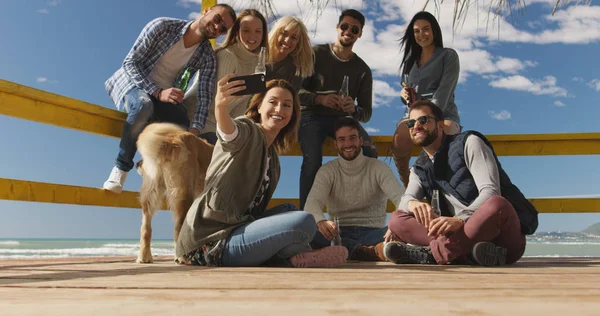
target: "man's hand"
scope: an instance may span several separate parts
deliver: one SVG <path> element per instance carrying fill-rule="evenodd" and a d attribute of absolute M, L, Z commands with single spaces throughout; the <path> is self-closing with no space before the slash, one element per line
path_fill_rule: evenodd
<path fill-rule="evenodd" d="M 409 211 L 413 213 L 417 222 L 427 228 L 428 228 L 432 220 L 439 216 L 435 213 L 434 213 L 430 205 L 417 200 L 413 200 L 408 202 L 408 207 Z"/>
<path fill-rule="evenodd" d="M 183 91 L 177 88 L 171 88 L 163 90 L 159 93 L 159 100 L 166 103 L 179 104 L 183 102 L 184 95 Z"/>
<path fill-rule="evenodd" d="M 344 112 L 352 114 L 355 112 L 355 105 L 354 101 L 350 96 L 346 96 L 346 97 L 341 98 L 341 107 Z"/>
<path fill-rule="evenodd" d="M 189 131 L 191 133 L 195 135 L 195 136 L 199 136 L 199 132 L 200 134 L 199 130 L 198 130 L 194 128 L 190 128 Z"/>
<path fill-rule="evenodd" d="M 333 221 L 323 220 L 322 220 L 317 223 L 318 230 L 326 239 L 331 240 L 334 236 L 338 234 L 338 232 L 335 225 Z"/>
<path fill-rule="evenodd" d="M 429 231 L 428 235 L 438 237 L 436 236 L 445 235 L 451 232 L 457 232 L 460 228 L 464 226 L 464 221 L 457 217 L 439 217 L 434 219 L 430 222 L 428 227 Z"/>
<path fill-rule="evenodd" d="M 394 236 L 390 229 L 388 227 L 388 229 L 384 236 L 384 242 L 386 243 L 394 240 Z"/>
<path fill-rule="evenodd" d="M 320 95 L 316 97 L 315 102 L 315 103 L 338 110 L 342 110 L 342 99 L 339 95 L 335 94 L 330 94 L 326 95 Z"/>

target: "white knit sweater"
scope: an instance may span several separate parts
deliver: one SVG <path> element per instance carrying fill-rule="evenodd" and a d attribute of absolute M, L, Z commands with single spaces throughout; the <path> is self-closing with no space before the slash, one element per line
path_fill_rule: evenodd
<path fill-rule="evenodd" d="M 216 83 L 227 74 L 234 73 L 239 76 L 253 74 L 258 60 L 258 55 L 249 51 L 238 42 L 224 49 L 219 50 L 216 54 L 217 60 Z M 234 118 L 244 114 L 247 108 L 251 95 L 245 95 L 229 104 L 229 110 L 230 116 Z M 184 102 L 189 113 L 193 114 L 196 105 L 197 93 L 197 76 L 192 85 L 187 91 L 185 95 Z M 204 129 L 199 133 L 216 132 L 216 122 L 214 106 L 214 94 L 216 89 L 213 94 L 213 99 L 210 106 L 209 113 Z"/>
<path fill-rule="evenodd" d="M 398 207 L 404 190 L 388 165 L 377 159 L 366 157 L 361 153 L 355 160 L 348 161 L 340 157 L 325 164 L 319 170 L 307 199 L 305 210 L 314 215 L 316 222 L 324 220 L 323 207 L 326 206 L 330 217 L 339 217 L 340 226 L 384 227 L 386 219 L 386 206 L 388 198 Z"/>

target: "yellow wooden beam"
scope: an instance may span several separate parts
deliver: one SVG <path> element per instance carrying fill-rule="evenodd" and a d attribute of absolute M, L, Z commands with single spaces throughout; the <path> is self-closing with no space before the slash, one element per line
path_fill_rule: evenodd
<path fill-rule="evenodd" d="M 120 194 L 114 194 L 99 188 L 84 187 L 28 181 L 12 179 L 0 178 L 0 200 L 8 200 L 34 202 L 68 204 L 94 206 L 133 208 L 139 209 L 138 192 L 125 191 Z M 600 212 L 600 198 L 536 198 L 530 200 L 541 213 L 589 213 Z M 292 203 L 299 206 L 299 199 L 288 198 L 278 198 L 270 200 L 269 208 L 284 203 Z M 395 210 L 394 205 L 388 200 L 387 211 L 391 212 Z"/>
<path fill-rule="evenodd" d="M 6 115 L 43 123 L 92 133 L 120 138 L 122 131 L 122 125 L 126 117 L 125 113 L 107 108 L 28 87 L 0 79 L 0 114 Z M 516 135 L 487 135 L 492 143 L 498 156 L 574 155 L 587 155 L 600 154 L 600 133 L 575 133 L 571 134 L 538 134 Z M 391 136 L 373 136 L 379 156 L 383 157 L 390 156 Z M 337 156 L 332 139 L 327 139 L 323 147 L 323 153 L 327 156 Z M 301 156 L 301 150 L 296 144 L 291 151 L 284 155 L 293 156 Z M 421 148 L 413 147 L 412 153 L 413 157 L 419 154 Z"/>
<path fill-rule="evenodd" d="M 120 138 L 126 114 L 121 112 L 85 102 L 36 89 L 3 80 L 0 80 L 0 114 L 6 115 L 28 120 L 86 132 Z"/>

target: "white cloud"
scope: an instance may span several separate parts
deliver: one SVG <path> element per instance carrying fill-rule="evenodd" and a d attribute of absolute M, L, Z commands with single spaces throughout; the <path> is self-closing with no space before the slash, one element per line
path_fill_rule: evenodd
<path fill-rule="evenodd" d="M 59 0 L 51 0 L 53 1 L 49 1 L 48 4 L 50 6 L 58 6 L 56 5 L 60 4 L 61 1 Z"/>
<path fill-rule="evenodd" d="M 49 12 L 49 10 L 47 9 L 41 9 L 37 10 L 37 13 L 46 14 L 50 13 Z"/>
<path fill-rule="evenodd" d="M 600 79 L 594 79 L 588 83 L 588 86 L 594 89 L 599 92 L 600 92 Z"/>
<path fill-rule="evenodd" d="M 573 76 L 572 81 L 577 82 L 584 82 L 584 78 L 580 77 L 574 77 Z"/>
<path fill-rule="evenodd" d="M 400 90 L 396 90 L 385 81 L 375 79 L 373 82 L 373 103 L 372 107 L 377 108 L 383 105 L 389 105 L 394 98 L 399 98 Z"/>
<path fill-rule="evenodd" d="M 44 83 L 48 82 L 48 78 L 44 77 L 37 77 L 36 80 L 36 82 L 40 83 Z"/>
<path fill-rule="evenodd" d="M 491 111 L 488 112 L 491 117 L 496 120 L 507 120 L 511 119 L 511 113 L 505 110 L 503 110 L 499 112 Z"/>
<path fill-rule="evenodd" d="M 372 134 L 377 133 L 381 130 L 380 129 L 369 127 L 365 127 L 365 130 L 368 132 L 366 133 Z"/>
<path fill-rule="evenodd" d="M 555 106 L 562 107 L 566 106 L 566 104 L 558 100 L 553 103 Z"/>
<path fill-rule="evenodd" d="M 600 41 L 600 6 L 573 6 L 561 7 L 552 17 L 551 12 L 555 0 L 531 0 L 526 3 L 543 3 L 544 15 L 531 21 L 529 26 L 525 22 L 520 24 L 521 29 L 511 24 L 511 18 L 490 13 L 489 5 L 498 1 L 486 0 L 470 7 L 462 22 L 455 28 L 453 24 L 454 5 L 456 1 L 444 1 L 437 7 L 431 0 L 426 9 L 435 14 L 441 25 L 445 46 L 455 48 L 459 54 L 461 69 L 459 83 L 465 83 L 472 75 L 485 76 L 494 83 L 501 74 L 518 75 L 527 68 L 538 66 L 537 62 L 529 60 L 520 60 L 507 56 L 498 56 L 489 48 L 504 43 L 524 43 L 531 44 L 566 43 L 570 44 Z M 363 34 L 354 47 L 355 52 L 371 67 L 375 78 L 393 76 L 397 78 L 401 55 L 398 43 L 399 38 L 403 35 L 408 22 L 415 13 L 422 10 L 427 0 L 401 1 L 393 0 L 368 1 L 360 0 L 345 0 L 329 1 L 329 5 L 322 11 L 316 12 L 310 0 L 272 0 L 275 12 L 278 16 L 293 15 L 301 18 L 309 30 L 313 44 L 332 42 L 336 39 L 335 26 L 342 9 L 353 7 L 368 15 Z M 237 11 L 247 8 L 256 8 L 260 1 L 244 0 L 224 0 L 219 2 L 231 4 Z M 202 0 L 178 0 L 178 4 L 194 9 L 189 18 L 197 18 Z M 544 89 L 530 89 L 547 94 L 548 89 L 556 89 L 549 94 L 563 95 L 567 92 L 562 87 L 548 87 Z M 538 82 L 534 82 L 529 86 L 535 86 Z"/>
<path fill-rule="evenodd" d="M 531 80 L 520 75 L 515 75 L 513 76 L 505 77 L 494 80 L 489 83 L 489 85 L 495 88 L 528 92 L 538 95 L 549 95 L 567 97 L 567 89 L 557 86 L 557 79 L 552 76 L 547 76 L 542 79 L 544 80 Z"/>

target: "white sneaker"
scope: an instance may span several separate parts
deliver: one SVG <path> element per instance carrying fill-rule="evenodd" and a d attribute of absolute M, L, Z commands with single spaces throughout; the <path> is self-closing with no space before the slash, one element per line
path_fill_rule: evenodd
<path fill-rule="evenodd" d="M 127 177 L 128 172 L 120 170 L 115 166 L 112 170 L 110 175 L 107 181 L 105 181 L 103 187 L 104 189 L 112 192 L 117 194 L 122 192 L 124 183 Z"/>

